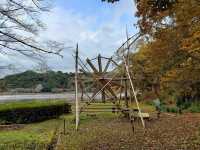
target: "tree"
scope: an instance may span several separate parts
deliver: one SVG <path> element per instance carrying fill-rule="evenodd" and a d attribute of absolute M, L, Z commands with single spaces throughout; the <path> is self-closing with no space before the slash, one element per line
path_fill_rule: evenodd
<path fill-rule="evenodd" d="M 178 95 L 190 97 L 190 100 L 197 99 L 199 98 L 198 92 L 199 88 L 199 83 L 200 79 L 198 75 L 200 72 L 200 68 L 199 64 L 200 58 L 200 18 L 200 4 L 198 0 L 194 0 L 164 1 L 168 3 L 162 7 L 158 7 L 156 3 L 148 3 L 148 1 L 142 0 L 136 1 L 137 7 L 138 25 L 139 25 L 141 34 L 148 38 L 148 42 L 147 39 L 144 44 L 145 46 L 140 48 L 139 53 L 145 54 L 144 57 L 147 63 L 143 64 L 144 70 L 148 69 L 155 75 L 157 74 L 157 80 L 161 86 L 161 90 Z M 155 76 L 153 77 L 155 80 Z"/>
<path fill-rule="evenodd" d="M 43 24 L 40 20 L 39 17 L 41 13 L 46 11 L 50 8 L 46 0 L 2 0 L 0 3 L 0 51 L 2 54 L 19 53 L 26 56 L 32 57 L 36 57 L 41 56 L 45 53 L 57 54 L 58 56 L 63 47 L 63 45 L 53 41 L 38 41 L 42 39 L 37 39 L 38 34 L 41 29 L 45 29 Z"/>
<path fill-rule="evenodd" d="M 144 42 L 141 45 L 137 54 L 132 54 L 132 73 L 136 78 L 142 80 L 136 80 L 138 81 L 137 85 L 140 85 L 141 88 L 145 88 L 145 85 L 152 86 L 157 96 L 159 96 L 163 94 L 180 96 L 184 99 L 188 99 L 192 100 L 199 99 L 200 97 L 199 93 L 200 81 L 198 74 L 200 74 L 200 22 L 200 5 L 199 0 L 134 0 L 137 8 L 136 16 L 138 17 L 138 26 Z M 146 84 L 144 85 L 141 83 L 145 81 Z"/>

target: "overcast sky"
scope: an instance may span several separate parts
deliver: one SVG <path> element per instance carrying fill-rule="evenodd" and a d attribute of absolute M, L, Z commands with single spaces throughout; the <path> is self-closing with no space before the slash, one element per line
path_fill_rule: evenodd
<path fill-rule="evenodd" d="M 135 8 L 133 0 L 122 0 L 115 4 L 102 3 L 101 0 L 54 0 L 54 6 L 51 12 L 43 14 L 41 17 L 42 21 L 46 24 L 46 30 L 40 33 L 41 38 L 59 41 L 64 42 L 66 47 L 70 46 L 75 47 L 76 43 L 79 42 L 80 54 L 84 60 L 87 56 L 88 57 L 92 58 L 96 56 L 100 53 L 104 56 L 111 56 L 114 52 L 121 44 L 126 38 L 126 25 L 128 28 L 130 35 L 136 33 L 136 30 L 132 24 L 136 23 L 136 19 L 134 16 L 135 12 Z M 66 48 L 62 53 L 64 57 L 62 58 L 55 56 L 49 56 L 47 61 L 49 66 L 54 70 L 69 71 L 74 71 L 74 61 L 72 57 L 72 50 Z M 10 58 L 6 56 L 3 56 L 2 60 L 7 63 L 13 63 L 17 66 L 18 70 L 16 71 L 22 71 L 34 68 L 37 64 L 35 62 L 26 58 L 15 57 Z"/>

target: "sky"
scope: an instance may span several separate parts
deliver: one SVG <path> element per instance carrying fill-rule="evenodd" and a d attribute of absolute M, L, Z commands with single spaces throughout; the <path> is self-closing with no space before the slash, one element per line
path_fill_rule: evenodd
<path fill-rule="evenodd" d="M 100 53 L 104 56 L 108 57 L 113 55 L 117 48 L 125 41 L 126 37 L 126 25 L 130 35 L 131 35 L 137 32 L 133 25 L 138 21 L 134 16 L 136 9 L 133 0 L 122 0 L 114 4 L 110 4 L 103 2 L 100 0 L 53 0 L 53 6 L 50 12 L 43 13 L 41 16 L 41 20 L 46 24 L 46 30 L 40 32 L 39 36 L 43 39 L 53 40 L 64 43 L 66 47 L 75 47 L 78 42 L 79 46 L 80 55 L 84 61 L 87 57 L 92 58 L 96 57 Z M 46 61 L 49 67 L 54 70 L 60 70 L 65 72 L 69 72 L 74 71 L 74 60 L 72 56 L 73 52 L 73 49 L 66 48 L 66 49 L 62 51 L 63 58 L 56 56 L 49 56 Z M 8 57 L 3 58 L 9 63 L 14 63 L 17 69 L 13 72 L 6 72 L 5 74 L 18 72 L 31 69 L 36 68 L 37 64 L 36 62 L 27 58 L 19 58 L 23 56 L 18 56 L 11 59 Z"/>

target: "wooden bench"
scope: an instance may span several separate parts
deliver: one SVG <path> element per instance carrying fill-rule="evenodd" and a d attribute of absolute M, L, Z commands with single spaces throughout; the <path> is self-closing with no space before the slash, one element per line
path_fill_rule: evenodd
<path fill-rule="evenodd" d="M 124 108 L 123 110 L 122 108 L 122 112 L 125 116 L 129 116 L 130 111 L 132 111 L 132 114 L 134 118 L 139 118 L 140 117 L 139 110 L 136 108 L 132 109 L 128 108 Z M 149 119 L 150 117 L 149 113 L 145 113 L 141 112 L 141 117 L 142 115 L 143 119 Z"/>

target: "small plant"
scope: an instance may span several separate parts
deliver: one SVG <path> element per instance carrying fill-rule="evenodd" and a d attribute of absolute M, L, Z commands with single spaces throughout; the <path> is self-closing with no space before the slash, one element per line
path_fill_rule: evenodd
<path fill-rule="evenodd" d="M 166 112 L 177 113 L 179 112 L 179 109 L 176 107 L 167 107 L 165 108 Z"/>
<path fill-rule="evenodd" d="M 189 109 L 190 112 L 195 113 L 199 113 L 200 111 L 200 103 L 195 103 L 191 104 L 191 105 Z"/>
<path fill-rule="evenodd" d="M 191 108 L 192 102 L 188 101 L 184 101 L 180 98 L 178 98 L 176 102 L 176 106 L 180 109 L 178 110 L 184 110 L 189 108 L 190 106 Z"/>
<path fill-rule="evenodd" d="M 146 101 L 145 104 L 153 106 L 151 105 L 153 105 L 155 104 L 151 101 Z"/>

